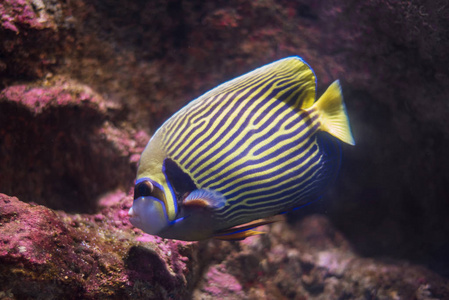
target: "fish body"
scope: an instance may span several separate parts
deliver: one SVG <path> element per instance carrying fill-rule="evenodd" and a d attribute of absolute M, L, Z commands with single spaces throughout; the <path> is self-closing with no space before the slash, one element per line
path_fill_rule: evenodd
<path fill-rule="evenodd" d="M 200 240 L 213 237 L 221 239 L 241 239 L 261 232 L 253 231 L 254 227 L 272 222 L 271 217 L 294 209 L 320 198 L 337 173 L 340 165 L 340 149 L 338 140 L 354 145 L 343 101 L 339 81 L 334 82 L 319 100 L 315 102 L 316 81 L 314 72 L 308 64 L 298 57 L 288 57 L 262 67 L 223 84 L 192 101 L 169 119 L 155 132 L 142 154 L 138 168 L 133 207 L 129 211 L 131 223 L 145 232 L 163 237 L 184 240 Z"/>

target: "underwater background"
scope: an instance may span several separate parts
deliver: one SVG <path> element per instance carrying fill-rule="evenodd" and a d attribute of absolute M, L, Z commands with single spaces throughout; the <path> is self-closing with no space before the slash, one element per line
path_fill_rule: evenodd
<path fill-rule="evenodd" d="M 0 299 L 434 299 L 449 299 L 449 59 L 449 4 L 446 0 L 428 1 L 337 0 L 329 1 L 239 1 L 2 0 L 0 8 Z M 154 131 L 169 117 L 186 103 L 219 84 L 267 63 L 292 55 L 299 55 L 311 65 L 317 75 L 318 97 L 335 79 L 340 79 L 356 147 L 342 145 L 343 158 L 339 178 L 323 200 L 287 216 L 285 221 L 262 227 L 267 234 L 236 242 L 207 241 L 183 242 L 146 235 L 129 223 L 127 212 L 132 204 L 132 188 L 140 154 Z"/>

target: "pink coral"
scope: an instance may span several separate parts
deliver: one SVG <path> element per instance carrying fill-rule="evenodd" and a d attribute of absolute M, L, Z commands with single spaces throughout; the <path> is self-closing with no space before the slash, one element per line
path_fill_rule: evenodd
<path fill-rule="evenodd" d="M 2 16 L 0 20 L 0 25 L 6 29 L 11 30 L 17 34 L 21 33 L 17 26 L 21 27 L 26 26 L 37 29 L 42 29 L 45 27 L 43 23 L 38 20 L 38 17 L 29 2 L 24 0 L 4 0 L 0 5 L 0 15 Z"/>
<path fill-rule="evenodd" d="M 132 231 L 123 232 L 120 239 L 114 241 L 114 230 L 118 230 L 116 223 L 97 219 L 90 216 L 58 214 L 42 206 L 23 203 L 16 198 L 0 194 L 0 222 L 1 226 L 0 245 L 0 285 L 19 297 L 32 297 L 36 291 L 45 286 L 49 297 L 62 297 L 63 295 L 75 298 L 93 299 L 110 295 L 121 295 L 127 290 L 132 293 L 132 287 L 144 279 L 151 283 L 160 285 L 159 290 L 153 290 L 154 297 L 172 293 L 176 298 L 186 294 L 187 277 L 191 278 L 186 268 L 192 268 L 190 243 L 170 241 L 148 241 L 144 244 L 133 242 Z M 114 220 L 113 216 L 104 211 L 109 220 Z M 21 276 L 21 281 L 12 280 L 17 276 Z M 16 274 L 17 266 L 22 270 Z M 120 212 L 120 205 L 116 207 Z"/>
<path fill-rule="evenodd" d="M 212 266 L 208 271 L 205 276 L 208 280 L 207 284 L 204 288 L 205 293 L 213 297 L 224 299 L 232 299 L 243 298 L 244 294 L 242 291 L 242 286 L 235 277 L 229 274 L 224 266 L 220 265 L 216 266 Z"/>
<path fill-rule="evenodd" d="M 74 102 L 73 97 L 66 91 L 61 88 L 30 88 L 25 85 L 19 86 L 13 86 L 6 89 L 1 92 L 0 98 L 6 98 L 10 101 L 19 103 L 24 106 L 31 110 L 34 114 L 38 114 L 42 112 L 42 110 L 51 106 L 62 105 L 66 105 Z"/>
<path fill-rule="evenodd" d="M 274 299 L 279 297 L 289 299 L 305 299 L 314 298 L 337 299 L 344 294 L 351 298 L 363 298 L 368 294 L 374 297 L 389 299 L 393 297 L 399 297 L 407 299 L 421 299 L 444 298 L 449 296 L 449 290 L 445 287 L 447 280 L 438 276 L 424 268 L 403 263 L 361 258 L 353 252 L 341 234 L 332 227 L 328 220 L 322 216 L 309 216 L 292 228 L 286 223 L 277 223 L 268 228 L 270 232 L 266 235 L 253 237 L 251 241 L 234 245 L 225 245 L 214 242 L 207 245 L 212 257 L 208 271 L 204 273 L 198 289 L 195 294 L 198 299 L 213 299 L 217 297 L 228 299 L 244 298 L 253 299 Z M 427 282 L 432 282 L 434 286 L 429 286 Z M 219 248 L 221 252 L 214 251 Z"/>

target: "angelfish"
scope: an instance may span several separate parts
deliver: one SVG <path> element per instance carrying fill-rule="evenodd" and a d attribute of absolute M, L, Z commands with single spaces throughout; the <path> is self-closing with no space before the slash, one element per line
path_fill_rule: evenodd
<path fill-rule="evenodd" d="M 315 102 L 316 78 L 312 69 L 302 58 L 294 56 L 276 61 L 222 84 L 189 103 L 170 118 L 155 132 L 141 155 L 134 192 L 134 201 L 129 213 L 131 223 L 145 232 L 165 238 L 184 240 L 200 240 L 214 237 L 225 240 L 239 240 L 261 232 L 253 230 L 257 226 L 274 222 L 272 217 L 298 208 L 321 197 L 338 172 L 341 154 L 338 139 L 350 145 L 355 145 L 350 128 L 339 81 L 332 83 L 322 96 Z"/>

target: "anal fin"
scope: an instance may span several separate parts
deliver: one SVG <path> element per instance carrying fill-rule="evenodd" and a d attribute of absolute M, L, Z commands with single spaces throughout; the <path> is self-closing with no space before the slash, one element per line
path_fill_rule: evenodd
<path fill-rule="evenodd" d="M 250 230 L 256 227 L 273 223 L 284 219 L 280 216 L 274 216 L 274 217 L 262 219 L 255 220 L 244 224 L 239 225 L 226 229 L 220 231 L 215 234 L 213 238 L 221 240 L 235 241 L 242 240 L 250 236 L 262 234 L 265 234 L 265 232 Z"/>
<path fill-rule="evenodd" d="M 215 235 L 213 238 L 221 240 L 233 241 L 237 241 L 242 240 L 250 236 L 262 234 L 265 234 L 265 232 L 250 230 L 246 230 L 244 231 L 243 231 L 232 233 L 221 235 Z"/>

